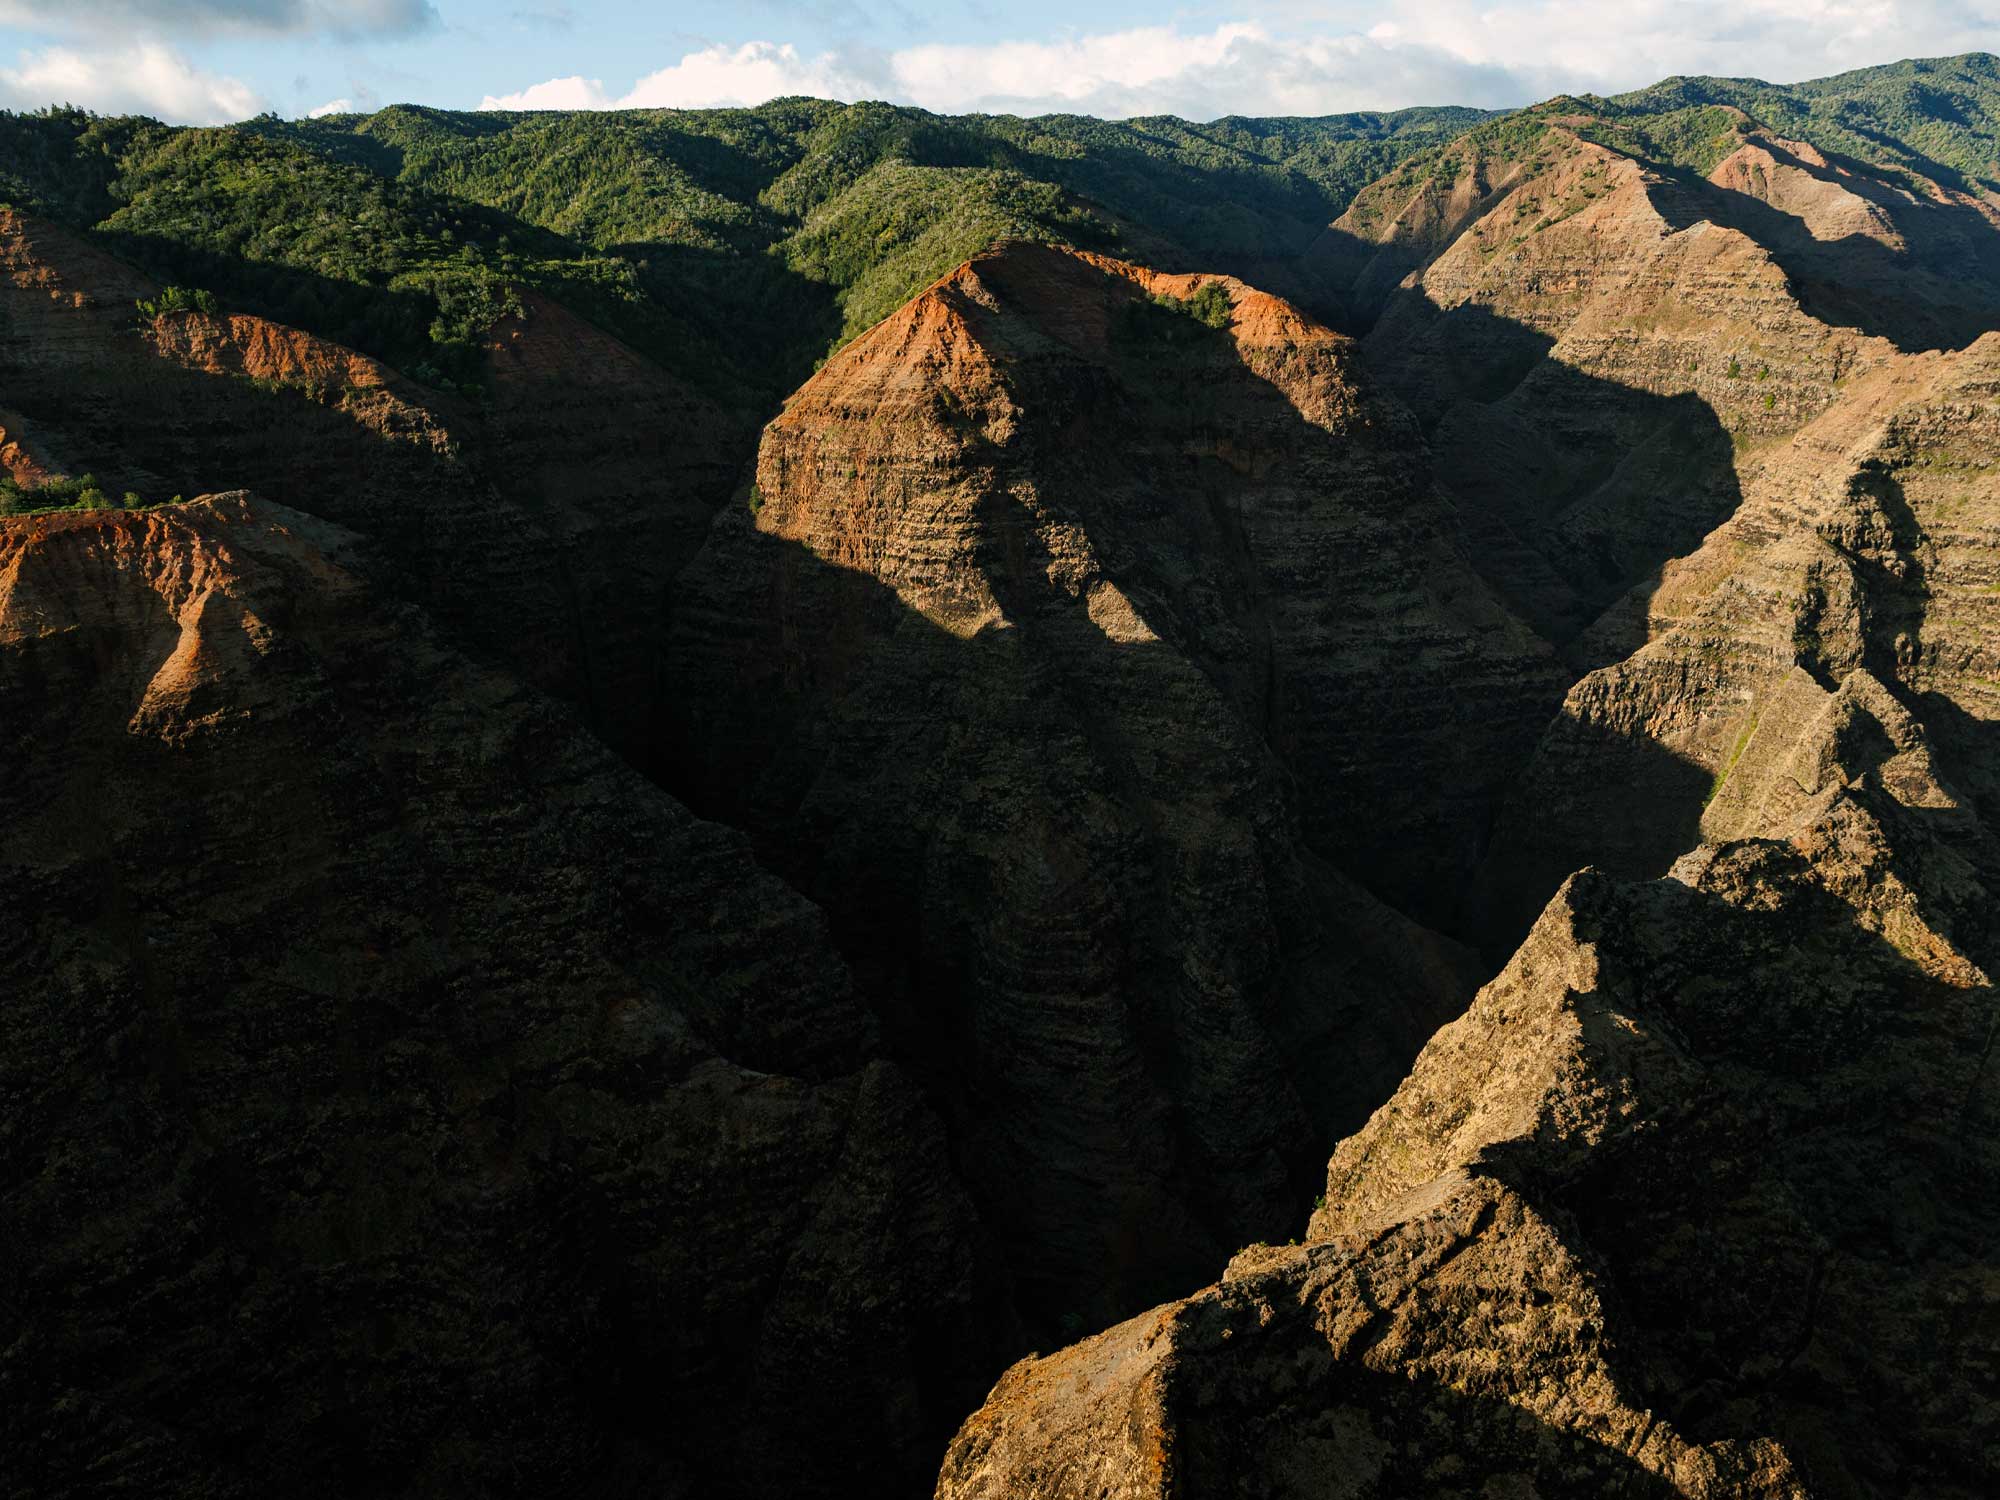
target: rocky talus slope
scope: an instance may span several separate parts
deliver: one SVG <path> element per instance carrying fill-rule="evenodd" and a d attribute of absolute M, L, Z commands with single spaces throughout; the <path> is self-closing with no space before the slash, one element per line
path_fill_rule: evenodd
<path fill-rule="evenodd" d="M 766 430 L 752 488 L 683 577 L 670 674 L 696 806 L 752 828 L 772 863 L 824 906 L 887 1030 L 954 1113 L 967 1177 L 1040 1307 L 1102 1318 L 1181 1278 L 1220 1242 L 1278 1230 L 1305 1199 L 1298 1154 L 1356 1121 L 1439 1017 L 1464 1004 L 1462 955 L 1376 899 L 1414 907 L 1461 882 L 1482 845 L 1498 781 L 1524 757 L 1559 680 L 1547 651 L 1490 596 L 1429 480 L 1411 424 L 1357 380 L 1352 345 L 1278 300 L 1228 281 L 1221 328 L 1153 299 L 1192 296 L 1205 281 L 1020 242 L 975 259 L 830 361 Z"/>
<path fill-rule="evenodd" d="M 650 1493 L 852 1493 L 853 1475 L 913 1488 L 1011 1336 L 999 1278 L 947 1161 L 942 1126 L 874 1039 L 818 912 L 754 864 L 742 836 L 691 817 L 534 692 L 455 653 L 418 612 L 367 587 L 355 539 L 317 519 L 238 492 L 154 510 L 0 520 L 0 1161 L 0 1489 L 12 1494 Z"/>

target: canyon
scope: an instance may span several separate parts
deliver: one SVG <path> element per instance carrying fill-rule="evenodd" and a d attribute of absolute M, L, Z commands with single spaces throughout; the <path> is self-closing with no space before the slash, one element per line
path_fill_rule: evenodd
<path fill-rule="evenodd" d="M 920 239 L 841 285 L 847 328 L 816 364 L 716 353 L 716 378 L 647 340 L 702 327 L 691 301 L 629 323 L 523 273 L 449 375 L 230 300 L 175 298 L 141 229 L 91 225 L 49 194 L 0 209 L 0 451 L 17 514 L 1 514 L 0 1122 L 0 1481 L 19 1494 L 856 1494 L 1021 1497 L 1986 1494 L 2000 1447 L 2000 1081 L 2000 189 L 1930 156 L 1864 161 L 1805 108 L 1770 120 L 1715 82 L 1668 107 L 1581 98 L 1352 141 L 1403 143 L 1314 226 L 1297 184 L 1249 245 L 1209 244 L 1112 169 L 1059 179 L 1062 220 L 1121 232 Z M 774 213 L 822 165 L 808 153 L 763 190 Z M 858 311 L 917 263 L 930 274 L 880 319 Z"/>

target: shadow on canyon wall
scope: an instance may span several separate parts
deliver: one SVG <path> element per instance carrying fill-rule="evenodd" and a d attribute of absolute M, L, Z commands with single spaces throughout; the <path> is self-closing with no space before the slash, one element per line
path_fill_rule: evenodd
<path fill-rule="evenodd" d="M 1889 340 L 1900 352 L 1961 348 L 2000 326 L 2000 241 L 1990 220 L 1969 203 L 1918 196 L 1884 183 L 1868 165 L 1833 156 L 1820 168 L 1766 139 L 1758 143 L 1780 164 L 1864 200 L 1887 220 L 1900 245 L 1860 232 L 1828 240 L 1817 237 L 1802 219 L 1743 191 L 1718 186 L 1690 172 L 1663 172 L 1674 188 L 1654 194 L 1654 201 L 1676 232 L 1704 220 L 1739 231 L 1767 250 L 1790 280 L 1805 311 L 1823 322 Z M 1946 184 L 1959 175 L 1941 167 Z"/>
<path fill-rule="evenodd" d="M 764 861 L 823 906 L 891 1047 L 953 1124 L 954 1155 L 1009 1263 L 1032 1331 L 1100 1326 L 1205 1283 L 1235 1245 L 1295 1233 L 1333 1145 L 1390 1094 L 1430 1030 L 1465 1004 L 1479 973 L 1395 910 L 1459 911 L 1476 871 L 1508 893 L 1504 920 L 1469 928 L 1497 963 L 1566 875 L 1592 861 L 1623 875 L 1655 876 L 1692 843 L 1710 777 L 1636 732 L 1607 732 L 1596 753 L 1631 790 L 1607 830 L 1589 809 L 1521 808 L 1555 834 L 1502 871 L 1481 865 L 1506 791 L 1533 751 L 1538 724 L 1496 741 L 1485 723 L 1466 766 L 1437 759 L 1438 716 L 1395 717 L 1436 687 L 1425 661 L 1386 662 L 1367 679 L 1381 701 L 1340 704 L 1348 724 L 1272 710 L 1316 688 L 1311 664 L 1287 659 L 1245 534 L 1261 526 L 1194 457 L 1160 467 L 1161 433 L 1199 422 L 1200 403 L 1170 390 L 1155 402 L 1127 371 L 1054 394 L 1019 392 L 1029 452 L 1044 460 L 1042 501 L 1081 535 L 1150 638 L 1113 638 L 1044 549 L 1048 528 L 996 479 L 969 520 L 998 614 L 969 631 L 927 616 L 875 579 L 759 529 L 746 504 L 719 516 L 709 547 L 681 578 L 663 692 L 663 783 L 703 814 L 751 830 Z M 1687 535 L 1604 523 L 1605 547 L 1584 565 L 1608 599 L 1726 516 L 1736 500 L 1729 435 L 1698 400 L 1654 397 L 1546 366 L 1547 341 L 1475 309 L 1460 326 L 1524 351 L 1519 367 L 1616 413 L 1592 452 L 1553 455 L 1568 487 L 1503 515 L 1487 490 L 1454 497 L 1468 535 L 1450 543 L 1518 592 L 1482 535 L 1564 554 L 1553 525 L 1634 465 L 1628 450 L 1695 434 Z M 1428 813 L 1387 828 L 1369 776 L 1418 780 Z M 1258 433 L 1275 453 L 1326 441 L 1281 400 Z M 1120 441 L 1141 455 L 1143 500 L 1114 500 Z M 1338 565 L 1322 575 L 1330 611 L 1372 606 L 1346 598 Z M 1375 728 L 1374 764 L 1357 773 L 1354 722 Z M 1219 334 L 1188 349 L 1190 364 L 1234 348 Z"/>
<path fill-rule="evenodd" d="M 750 830 L 764 859 L 825 908 L 886 1041 L 949 1122 L 951 1156 L 1005 1257 L 1032 1337 L 1046 1344 L 1204 1285 L 1239 1244 L 1295 1233 L 1334 1143 L 1388 1096 L 1431 1031 L 1464 1004 L 1480 974 L 1461 951 L 1397 915 L 1428 868 L 1447 912 L 1488 848 L 1496 807 L 1534 748 L 1533 725 L 1495 756 L 1464 746 L 1442 764 L 1388 723 L 1422 685 L 1387 660 L 1365 709 L 1332 702 L 1378 735 L 1376 774 L 1409 782 L 1414 764 L 1435 818 L 1385 828 L 1366 777 L 1279 708 L 1304 679 L 1276 648 L 1247 534 L 1259 518 L 1232 513 L 1233 468 L 1210 440 L 1197 393 L 1157 387 L 1135 406 L 1108 382 L 1066 390 L 1078 409 L 1026 411 L 1051 472 L 1086 497 L 1105 475 L 1078 436 L 1135 433 L 1145 493 L 1126 509 L 1063 503 L 1141 629 L 1115 639 L 1063 585 L 1036 523 L 1002 486 L 983 493 L 971 518 L 980 569 L 1004 618 L 966 636 L 914 609 L 881 583 L 758 530 L 740 504 L 717 515 L 702 559 L 683 572 L 662 557 L 650 518 L 599 533 L 581 564 L 575 539 L 525 505 L 514 511 L 466 460 L 389 439 L 311 401 L 150 361 L 37 374 L 9 398 L 176 490 L 247 484 L 363 532 L 384 576 L 481 655 L 514 662 L 543 687 L 591 705 L 591 652 L 619 639 L 656 675 L 616 713 L 659 729 L 634 736 L 655 779 L 702 811 Z M 1714 525 L 1734 502 L 1727 433 L 1704 407 L 1592 381 L 1547 360 L 1547 341 L 1474 308 L 1452 314 L 1452 346 L 1508 350 L 1457 404 L 1499 414 L 1521 449 L 1508 471 L 1554 492 L 1516 495 L 1465 463 L 1438 463 L 1466 531 L 1456 542 L 1505 597 L 1530 597 L 1526 556 L 1591 604 L 1698 539 L 1628 527 L 1601 499 L 1622 474 L 1632 494 L 1659 492 L 1673 475 L 1631 457 L 1692 439 L 1686 525 Z M 1599 750 L 1631 793 L 1612 814 L 1514 802 L 1519 817 L 1550 832 L 1548 854 L 1498 873 L 1520 928 L 1578 864 L 1651 876 L 1689 845 L 1709 779 L 1634 731 L 1608 731 Z M 1534 427 L 1535 381 L 1606 417 L 1575 446 Z M 1276 452 L 1325 438 L 1275 397 L 1254 430 Z M 579 592 L 571 567 L 637 567 L 656 587 Z M 1189 332 L 1188 363 L 1225 356 L 1226 337 Z M 1167 459 L 1142 451 L 1163 429 L 1202 439 Z M 1343 596 L 1338 559 L 1326 569 L 1332 608 L 1368 608 Z M 645 1364 L 638 1332 L 618 1370 Z"/>
<path fill-rule="evenodd" d="M 1175 1415 L 1175 1478 L 1188 1494 L 1227 1500 L 1320 1500 L 1327 1495 L 1470 1497 L 1494 1495 L 1591 1495 L 1623 1500 L 1675 1500 L 1684 1492 L 1609 1445 L 1555 1425 L 1507 1399 L 1457 1390 L 1434 1378 L 1333 1360 L 1307 1345 L 1292 1368 L 1283 1404 L 1273 1402 L 1268 1382 L 1246 1381 L 1236 1392 Z M 1226 1374 L 1211 1383 L 1227 1389 Z"/>
<path fill-rule="evenodd" d="M 1772 868 L 1774 900 L 1726 905 L 1703 892 L 1658 888 L 1661 906 L 1687 915 L 1657 932 L 1652 953 L 1625 950 L 1615 927 L 1578 933 L 1596 942 L 1611 1008 L 1659 1017 L 1702 1068 L 1690 1094 L 1667 1103 L 1657 1135 L 1599 1151 L 1577 1177 L 1538 1188 L 1602 1256 L 1618 1349 L 1613 1363 L 1631 1395 L 1699 1443 L 1772 1437 L 1782 1442 L 1814 1495 L 1849 1497 L 1907 1492 L 1978 1495 L 1988 1478 L 1991 1423 L 1975 1414 L 1991 1330 L 1945 1330 L 1935 1312 L 1957 1286 L 1994 1275 L 1991 1197 L 2000 1163 L 1991 1143 L 1991 987 L 1958 988 L 1933 979 L 1814 878 L 1805 857 L 1780 844 L 1750 854 Z M 1856 798 L 1894 827 L 1899 858 L 1921 858 L 1925 820 L 1866 779 Z"/>

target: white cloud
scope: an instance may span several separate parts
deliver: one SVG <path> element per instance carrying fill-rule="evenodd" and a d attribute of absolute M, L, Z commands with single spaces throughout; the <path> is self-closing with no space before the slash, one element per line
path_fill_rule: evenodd
<path fill-rule="evenodd" d="M 353 111 L 353 100 L 343 97 L 326 102 L 307 111 L 308 118 L 317 119 L 332 115 L 349 113 Z"/>
<path fill-rule="evenodd" d="M 141 113 L 175 121 L 209 124 L 242 120 L 266 107 L 257 92 L 239 80 L 198 70 L 172 49 L 154 42 L 87 52 L 64 48 L 21 53 L 14 68 L 0 67 L 0 104 L 18 109 L 68 102 L 103 113 Z"/>
<path fill-rule="evenodd" d="M 1035 112 L 1058 110 L 1117 117 L 1162 112 L 1207 119 L 1230 113 L 1320 114 L 1433 101 L 1493 106 L 1526 102 L 1535 86 L 1511 68 L 1467 59 L 1445 48 L 1349 33 L 1310 39 L 1279 37 L 1260 25 L 1238 23 L 1190 36 L 1169 28 L 1150 28 L 1053 43 L 1016 43 L 990 48 L 917 47 L 892 55 L 897 96 L 933 109 Z"/>
<path fill-rule="evenodd" d="M 599 80 L 570 77 L 552 79 L 513 94 L 485 97 L 480 108 L 504 110 L 638 108 L 699 108 L 752 105 L 789 94 L 850 99 L 881 92 L 877 84 L 830 54 L 808 59 L 791 46 L 754 41 L 735 48 L 717 46 L 685 55 L 679 62 L 639 79 L 630 91 L 613 99 Z"/>
<path fill-rule="evenodd" d="M 1195 32 L 1170 25 L 983 45 L 922 44 L 887 53 L 803 53 L 767 40 L 691 52 L 618 94 L 595 79 L 559 78 L 485 101 L 485 108 L 697 107 L 759 103 L 784 94 L 891 99 L 941 111 L 1079 112 L 1113 116 L 1163 112 L 1208 119 L 1224 114 L 1319 114 L 1430 103 L 1512 106 L 1563 91 L 1617 92 L 1679 73 L 1753 75 L 1788 81 L 1901 58 L 2000 47 L 2000 26 L 1981 10 L 1986 0 L 1398 0 L 1243 0 L 1244 18 Z"/>
<path fill-rule="evenodd" d="M 1445 50 L 1469 63 L 1507 68 L 1526 79 L 1552 81 L 1550 90 L 1617 92 L 1678 74 L 1706 73 L 1790 81 L 1912 57 L 1945 55 L 2000 46 L 2000 31 L 1984 4 L 1952 0 L 1616 0 L 1423 0 L 1394 7 L 1395 41 Z"/>
<path fill-rule="evenodd" d="M 1525 102 L 1528 86 L 1507 68 L 1469 61 L 1442 48 L 1395 43 L 1353 34 L 1303 43 L 1277 38 L 1258 23 L 1238 22 L 1195 33 L 1155 26 L 1049 42 L 1024 41 L 985 46 L 927 44 L 874 56 L 802 55 L 795 48 L 764 42 L 704 49 L 641 79 L 627 92 L 613 96 L 598 79 L 559 78 L 482 102 L 490 109 L 581 109 L 752 105 L 783 95 L 891 99 L 945 112 L 1073 112 L 1115 116 L 1172 112 L 1206 118 L 1227 113 L 1315 113 L 1398 105 L 1419 100 L 1489 104 Z"/>
<path fill-rule="evenodd" d="M 1265 33 L 1256 25 L 1235 22 L 1204 34 L 1185 35 L 1170 27 L 1149 27 L 1053 42 L 1017 41 L 988 46 L 922 45 L 895 52 L 891 68 L 902 93 L 919 102 L 951 98 L 971 98 L 983 101 L 1021 99 L 1080 101 L 1107 94 L 1139 94 L 1226 65 L 1238 43 L 1262 41 Z"/>
<path fill-rule="evenodd" d="M 479 108 L 490 110 L 583 110 L 617 108 L 616 102 L 606 93 L 600 80 L 572 76 L 551 79 L 514 93 L 500 96 L 486 95 Z"/>
<path fill-rule="evenodd" d="M 734 49 L 718 46 L 684 56 L 679 63 L 642 78 L 620 102 L 622 107 L 713 107 L 751 104 L 790 94 L 851 98 L 869 91 L 870 81 L 853 71 L 834 54 L 805 59 L 792 46 L 753 41 Z"/>

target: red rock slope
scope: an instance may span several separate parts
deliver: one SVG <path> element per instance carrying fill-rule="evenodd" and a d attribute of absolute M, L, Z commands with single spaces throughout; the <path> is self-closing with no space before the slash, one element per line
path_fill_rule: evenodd
<path fill-rule="evenodd" d="M 1453 884 L 1482 840 L 1493 786 L 1524 753 L 1555 679 L 1545 654 L 1492 599 L 1468 564 L 1406 421 L 1359 385 L 1350 344 L 1276 299 L 1224 279 L 1229 324 L 1214 329 L 1150 299 L 1191 295 L 1209 278 L 1165 275 L 1075 252 L 1017 243 L 974 259 L 832 359 L 766 430 L 754 483 L 685 576 L 671 674 L 696 804 L 749 824 L 777 865 L 824 905 L 897 1045 L 954 1107 L 972 1182 L 1043 1314 L 1101 1315 L 1178 1280 L 1230 1237 L 1276 1229 L 1300 1199 L 1299 1161 L 1390 1080 L 1412 1038 L 1463 1001 L 1449 948 L 1380 906 L 1367 891 L 1423 902 Z"/>

